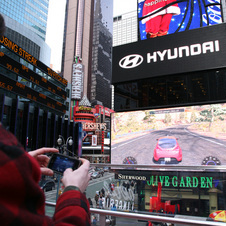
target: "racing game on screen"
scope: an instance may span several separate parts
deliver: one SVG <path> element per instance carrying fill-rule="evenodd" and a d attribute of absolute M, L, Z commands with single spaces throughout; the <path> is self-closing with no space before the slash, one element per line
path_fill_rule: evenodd
<path fill-rule="evenodd" d="M 155 38 L 157 37 L 184 31 L 222 23 L 222 8 L 220 0 L 138 0 L 138 12 L 139 34 L 139 39 L 142 40 L 150 38 Z"/>
<path fill-rule="evenodd" d="M 226 147 L 226 103 L 205 105 L 171 108 L 144 110 L 125 112 L 112 113 L 111 120 L 111 164 L 140 164 L 144 165 L 167 164 L 186 166 L 215 165 L 226 165 L 226 157 L 225 153 Z"/>

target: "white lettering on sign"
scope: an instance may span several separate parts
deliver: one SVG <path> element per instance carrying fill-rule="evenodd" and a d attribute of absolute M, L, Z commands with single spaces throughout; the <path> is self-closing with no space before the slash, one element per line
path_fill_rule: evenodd
<path fill-rule="evenodd" d="M 83 73 L 84 75 L 83 69 L 83 65 L 81 64 L 73 64 L 72 80 L 71 91 L 71 99 L 81 100 L 80 99 L 82 98 L 83 86 Z"/>
<path fill-rule="evenodd" d="M 152 54 L 150 53 L 147 54 L 147 63 L 156 62 L 159 60 L 162 61 L 167 60 L 165 59 L 170 60 L 178 58 L 193 56 L 210 53 L 216 52 L 220 51 L 220 47 L 218 39 L 214 41 L 205 42 L 201 44 L 199 44 L 199 43 L 188 46 L 183 46 L 176 48 L 173 49 L 173 52 L 171 49 L 163 50 L 162 52 L 160 51 L 153 52 Z"/>
<path fill-rule="evenodd" d="M 134 191 L 130 188 L 127 190 L 128 189 L 121 185 L 119 186 L 115 186 L 115 187 L 111 194 L 111 198 L 110 199 L 106 198 L 102 198 L 103 202 L 103 207 L 106 208 L 110 207 L 111 208 L 112 208 L 114 204 L 116 208 L 122 210 L 133 210 L 134 208 Z M 105 180 L 103 185 L 106 192 L 107 190 L 110 194 L 109 185 Z"/>
<path fill-rule="evenodd" d="M 84 123 L 83 126 L 83 130 L 106 130 L 107 129 L 106 124 L 107 123 Z"/>
<path fill-rule="evenodd" d="M 208 23 L 207 16 L 208 15 L 209 19 L 209 24 L 212 25 L 218 23 L 216 24 L 222 23 L 221 9 L 220 0 L 208 0 L 206 3 L 206 5 L 211 4 L 215 4 L 217 5 L 213 5 L 210 7 L 208 7 L 208 12 L 209 10 L 208 14 L 207 14 L 205 13 L 202 15 L 203 21 L 207 26 Z M 217 2 L 219 5 L 216 4 Z"/>

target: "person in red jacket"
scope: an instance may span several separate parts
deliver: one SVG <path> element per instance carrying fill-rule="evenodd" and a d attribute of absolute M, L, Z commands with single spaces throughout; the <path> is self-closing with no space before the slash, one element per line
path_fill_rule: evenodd
<path fill-rule="evenodd" d="M 86 225 L 90 225 L 90 216 L 89 203 L 86 197 L 83 193 L 87 187 L 90 177 L 89 172 L 90 162 L 81 158 L 83 164 L 76 170 L 66 169 L 63 175 L 62 182 L 64 184 L 65 188 L 62 195 L 58 198 L 53 219 L 45 215 L 45 201 L 44 194 L 38 183 L 42 174 L 49 175 L 53 174 L 52 170 L 48 169 L 47 166 L 49 159 L 49 157 L 43 154 L 51 152 L 58 152 L 58 150 L 54 148 L 42 148 L 34 151 L 26 152 L 18 141 L 15 136 L 5 129 L 0 124 L 0 207 L 1 225 L 29 226 L 68 225 L 66 226 L 74 225 L 81 226 Z"/>
<path fill-rule="evenodd" d="M 175 0 L 146 0 L 143 6 L 143 16 L 145 16 L 151 14 L 149 17 L 145 17 L 142 21 L 142 23 L 146 23 L 146 28 L 147 38 L 154 38 L 158 36 L 161 36 L 166 35 L 169 29 L 169 25 L 171 21 L 173 15 L 179 15 L 180 13 L 180 8 L 179 8 L 177 3 L 176 3 L 172 5 L 167 5 L 173 2 L 175 2 Z M 162 8 L 165 7 L 166 5 L 166 8 Z"/>
<path fill-rule="evenodd" d="M 57 201 L 55 211 L 53 218 L 45 216 L 45 199 L 44 194 L 38 183 L 41 177 L 41 173 L 49 176 L 53 175 L 53 171 L 47 167 L 49 159 L 49 157 L 43 154 L 51 152 L 58 152 L 58 150 L 54 148 L 42 148 L 34 151 L 26 152 L 15 136 L 5 129 L 0 122 L 0 217 L 0 225 L 3 226 L 9 225 L 14 226 L 51 226 L 55 225 L 62 226 L 71 226 L 87 226 L 91 224 L 90 217 L 89 203 L 84 193 L 90 179 L 89 169 L 90 165 L 89 161 L 81 158 L 82 164 L 77 170 L 66 169 L 63 175 L 62 181 L 64 185 L 65 189 Z M 0 39 L 4 34 L 5 28 L 5 24 L 3 16 L 0 13 Z"/>

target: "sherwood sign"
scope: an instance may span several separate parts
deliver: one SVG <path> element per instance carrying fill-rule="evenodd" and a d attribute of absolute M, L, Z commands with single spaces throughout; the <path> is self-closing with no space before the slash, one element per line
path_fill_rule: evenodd
<path fill-rule="evenodd" d="M 129 81 L 165 75 L 189 72 L 226 67 L 226 61 L 224 60 L 226 52 L 226 24 L 220 24 L 218 25 L 210 26 L 179 33 L 145 40 L 138 42 L 116 47 L 113 48 L 113 83 Z"/>

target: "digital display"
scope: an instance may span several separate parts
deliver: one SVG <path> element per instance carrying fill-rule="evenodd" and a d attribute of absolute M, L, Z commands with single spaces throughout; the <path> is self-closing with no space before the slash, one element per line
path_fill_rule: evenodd
<path fill-rule="evenodd" d="M 15 81 L 7 77 L 2 74 L 0 74 L 0 88 L 2 88 L 15 93 L 18 95 L 22 96 L 33 101 L 38 102 L 56 110 L 62 112 L 60 113 L 65 113 L 66 111 L 66 106 L 63 104 L 50 98 L 43 94 L 38 92 L 27 86 L 17 81 Z"/>
<path fill-rule="evenodd" d="M 217 103 L 219 104 L 200 105 L 181 107 L 133 111 L 127 112 L 112 113 L 111 120 L 111 164 L 128 164 L 151 165 L 166 165 L 190 166 L 213 165 L 226 165 L 226 158 L 225 154 L 226 142 L 226 103 Z"/>
<path fill-rule="evenodd" d="M 138 0 L 138 9 L 139 31 L 139 36 L 140 40 L 142 40 L 150 38 L 154 38 L 188 30 L 194 29 L 217 24 L 222 23 L 222 8 L 220 0 L 194 0 L 166 0 L 162 1 L 158 0 Z"/>
<path fill-rule="evenodd" d="M 10 70 L 16 73 L 30 81 L 42 87 L 55 94 L 60 96 L 64 99 L 66 99 L 66 91 L 63 90 L 59 87 L 48 81 L 48 80 L 41 76 L 37 74 L 25 66 L 17 62 L 3 53 L 4 52 L 0 52 L 0 60 L 1 58 L 0 64 Z"/>
<path fill-rule="evenodd" d="M 71 160 L 71 159 L 60 157 L 62 156 L 57 156 L 55 161 L 52 167 L 53 170 L 63 173 L 67 168 L 72 168 L 74 165 L 74 161 Z"/>
<path fill-rule="evenodd" d="M 73 170 L 77 169 L 80 165 L 80 161 L 76 159 L 73 159 L 63 155 L 58 154 L 54 154 L 51 159 L 48 167 L 50 168 L 54 171 L 58 172 L 62 174 L 67 168 L 72 168 Z"/>
<path fill-rule="evenodd" d="M 159 38 L 149 39 L 120 46 L 113 47 L 113 56 L 112 81 L 113 84 L 118 83 L 149 78 L 159 76 L 173 75 L 190 72 L 196 72 L 205 70 L 222 68 L 226 66 L 225 56 L 226 52 L 226 35 L 225 31 L 226 27 L 226 23 L 223 23 L 211 26 L 207 26 L 199 29 L 194 29 L 187 31 L 176 33 L 178 34 L 169 35 Z"/>
<path fill-rule="evenodd" d="M 66 87 L 68 83 L 68 81 L 54 71 L 50 68 L 48 67 L 40 61 L 38 60 L 15 43 L 11 41 L 11 40 L 4 36 L 3 35 L 0 39 L 0 43 L 4 44 L 3 45 L 11 50 L 17 54 L 22 57 L 30 63 L 36 66 L 45 72 L 50 76 L 57 80 L 61 83 Z"/>

